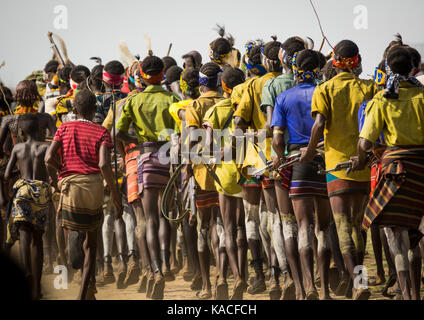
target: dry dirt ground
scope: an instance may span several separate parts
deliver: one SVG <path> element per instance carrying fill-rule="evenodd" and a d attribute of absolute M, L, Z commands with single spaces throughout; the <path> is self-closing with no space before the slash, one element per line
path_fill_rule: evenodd
<path fill-rule="evenodd" d="M 98 291 L 96 298 L 100 300 L 141 300 L 146 299 L 146 294 L 137 292 L 138 284 L 132 285 L 125 289 L 121 290 L 116 288 L 116 284 L 110 284 L 102 287 L 98 287 Z M 79 284 L 76 280 L 70 283 L 67 290 L 58 290 L 53 287 L 54 280 L 57 275 L 43 275 L 43 282 L 42 280 L 44 299 L 61 300 L 76 299 L 79 288 Z M 188 300 L 197 299 L 195 292 L 190 290 L 189 283 L 184 281 L 181 274 L 178 274 L 175 281 L 167 283 L 165 289 L 165 299 Z M 368 267 L 370 289 L 372 293 L 371 299 L 376 300 L 389 299 L 381 295 L 382 285 L 377 286 L 373 286 L 375 279 L 376 270 L 374 257 L 370 241 L 367 242 L 367 254 L 364 265 Z M 255 295 L 245 294 L 244 298 L 251 300 L 265 300 L 269 299 L 268 293 Z M 231 291 L 233 283 L 231 276 L 228 283 Z M 211 280 L 215 272 L 215 267 L 211 268 Z M 343 297 L 337 297 L 332 293 L 333 299 L 340 299 Z M 249 269 L 250 273 L 253 274 L 253 270 Z M 424 295 L 424 287 L 421 294 Z M 385 265 L 386 271 L 388 266 Z"/>
<path fill-rule="evenodd" d="M 61 289 L 59 290 L 54 288 L 55 273 L 50 275 L 43 275 L 42 281 L 43 291 L 43 299 L 52 300 L 71 300 L 77 298 L 79 287 L 79 282 L 75 280 L 68 285 L 68 290 Z M 99 300 L 142 300 L 147 299 L 145 293 L 137 293 L 138 284 L 132 285 L 125 289 L 117 289 L 115 283 L 96 288 L 98 292 L 95 297 Z M 184 281 L 181 273 L 176 276 L 176 281 L 166 283 L 165 292 L 165 299 L 186 300 L 194 300 L 198 299 L 195 292 L 190 289 L 190 283 Z M 382 285 L 374 286 L 376 271 L 375 262 L 369 235 L 368 237 L 367 252 L 364 263 L 368 270 L 370 289 L 372 293 L 370 300 L 378 300 L 389 299 L 381 295 Z M 245 294 L 243 299 L 254 300 L 269 300 L 268 292 L 256 295 Z M 214 282 L 215 268 L 211 267 L 211 281 Z M 230 295 L 233 285 L 233 280 L 230 276 L 229 283 Z M 341 299 L 344 297 L 337 297 L 331 292 L 332 299 Z M 424 287 L 422 285 L 421 296 L 424 296 Z M 253 270 L 249 268 L 250 275 L 253 275 Z M 387 279 L 387 266 L 385 263 L 386 277 Z"/>

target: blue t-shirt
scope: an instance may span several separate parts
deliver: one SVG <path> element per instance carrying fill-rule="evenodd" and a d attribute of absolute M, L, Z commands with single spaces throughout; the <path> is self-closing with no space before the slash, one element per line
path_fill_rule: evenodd
<path fill-rule="evenodd" d="M 308 143 L 310 139 L 311 131 L 313 125 L 315 121 L 311 116 L 311 103 L 316 84 L 312 83 L 302 83 L 281 93 L 276 99 L 272 117 L 271 127 L 278 126 L 287 129 L 289 136 L 287 144 L 301 144 Z"/>
<path fill-rule="evenodd" d="M 370 100 L 363 102 L 360 107 L 358 113 L 359 132 L 361 132 L 363 126 L 365 121 L 365 113 L 366 107 L 368 103 Z M 376 142 L 380 144 L 385 145 L 385 142 L 384 135 L 382 132 L 379 138 L 378 138 Z"/>

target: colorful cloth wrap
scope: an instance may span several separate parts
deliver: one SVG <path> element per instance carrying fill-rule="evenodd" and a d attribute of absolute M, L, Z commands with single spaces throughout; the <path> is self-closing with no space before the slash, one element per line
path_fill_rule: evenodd
<path fill-rule="evenodd" d="M 214 87 L 216 87 L 218 82 L 219 77 L 220 79 L 220 74 L 221 72 L 216 75 L 212 77 L 210 77 L 200 72 L 199 73 L 199 85 Z"/>
<path fill-rule="evenodd" d="M 262 46 L 261 49 L 261 61 L 265 68 L 272 69 L 272 67 L 275 63 L 280 62 L 280 59 L 276 60 L 271 59 L 266 56 L 264 50 L 264 46 Z M 280 65 L 280 70 L 281 72 L 282 68 Z"/>
<path fill-rule="evenodd" d="M 365 212 L 362 226 L 366 231 L 373 222 L 382 226 L 394 226 L 406 228 L 409 234 L 411 249 L 416 246 L 423 235 L 419 230 L 420 223 L 424 214 L 424 190 L 423 186 L 424 180 L 424 146 L 399 146 L 387 148 L 382 157 L 381 162 L 381 173 L 372 197 L 368 203 Z"/>
<path fill-rule="evenodd" d="M 225 63 L 228 57 L 229 58 L 232 53 L 232 51 L 229 52 L 225 54 L 219 54 L 215 52 L 212 48 L 212 44 L 210 44 L 209 49 L 209 56 L 212 61 L 220 65 Z"/>
<path fill-rule="evenodd" d="M 102 80 L 108 84 L 112 86 L 119 86 L 123 83 L 124 79 L 124 74 L 117 75 L 111 74 L 106 71 L 103 68 Z"/>
<path fill-rule="evenodd" d="M 126 172 L 127 186 L 127 190 L 128 202 L 131 203 L 135 201 L 139 200 L 138 195 L 138 187 L 137 164 L 137 159 L 140 154 L 140 149 L 134 144 L 130 144 L 125 147 L 125 152 L 126 152 L 125 156 Z"/>
<path fill-rule="evenodd" d="M 199 208 L 204 208 L 219 207 L 219 196 L 217 191 L 207 191 L 199 189 L 196 189 L 196 207 Z"/>
<path fill-rule="evenodd" d="M 27 113 L 31 113 L 35 114 L 38 113 L 38 109 L 39 101 L 37 101 L 32 105 L 34 106 L 29 107 L 18 105 L 16 107 L 14 111 L 14 114 L 17 114 L 22 115 Z"/>
<path fill-rule="evenodd" d="M 293 164 L 292 168 L 292 172 L 290 184 L 289 197 L 306 196 L 313 196 L 326 198 L 328 197 L 327 188 L 327 184 L 325 176 L 321 175 L 317 175 L 319 163 L 322 167 L 325 167 L 325 162 L 324 158 L 320 155 L 316 155 L 313 160 L 313 162 L 305 163 L 301 163 L 297 162 Z M 297 152 L 303 145 L 298 145 L 297 143 L 296 147 L 291 147 L 294 145 L 289 145 L 289 150 Z"/>
<path fill-rule="evenodd" d="M 183 70 L 180 76 L 180 88 L 182 92 L 186 95 L 191 96 L 196 96 L 200 95 L 199 88 L 199 86 L 194 87 L 194 88 L 190 86 L 189 85 L 183 78 L 185 71 L 186 70 Z"/>
<path fill-rule="evenodd" d="M 416 77 L 408 76 L 404 76 L 393 72 L 388 64 L 386 59 L 385 63 L 386 73 L 388 76 L 388 78 L 385 91 L 383 95 L 386 98 L 394 99 L 398 99 L 399 95 L 399 82 L 402 81 L 407 81 L 419 87 L 423 87 L 423 86 L 420 81 L 415 78 Z"/>
<path fill-rule="evenodd" d="M 156 75 L 149 75 L 145 73 L 142 69 L 141 64 L 139 64 L 139 69 L 141 77 L 148 82 L 152 84 L 160 84 L 163 79 L 164 73 L 162 72 Z"/>
<path fill-rule="evenodd" d="M 253 45 L 249 45 L 247 49 L 245 55 L 248 59 L 247 60 L 245 59 L 244 63 L 245 67 L 253 73 L 257 75 L 263 75 L 267 72 L 263 64 L 250 64 L 249 61 L 249 56 L 251 51 L 254 47 Z M 261 45 L 261 49 L 263 46 L 264 45 Z"/>
<path fill-rule="evenodd" d="M 159 159 L 168 156 L 159 152 L 143 152 L 143 148 L 159 148 L 164 143 L 156 142 L 145 142 L 140 145 L 141 149 L 140 154 L 137 159 L 137 166 L 138 188 L 138 194 L 141 195 L 144 189 L 149 188 L 159 188 L 164 189 L 166 186 L 170 178 L 170 164 L 162 164 Z"/>
<path fill-rule="evenodd" d="M 102 174 L 78 175 L 69 175 L 60 180 L 58 184 L 61 194 L 58 206 L 58 212 L 62 212 L 62 226 L 68 230 L 85 231 L 93 231 L 101 226 L 103 218 L 103 208 L 104 188 Z"/>
<path fill-rule="evenodd" d="M 47 212 L 52 195 L 52 187 L 46 182 L 37 180 L 21 179 L 23 178 L 17 180 L 13 187 L 13 193 L 14 195 L 9 206 L 7 214 L 8 222 L 7 239 L 6 243 L 12 244 L 19 239 L 19 228 L 22 223 L 28 224 L 39 231 L 44 232 L 47 216 Z"/>
<path fill-rule="evenodd" d="M 264 189 L 266 189 L 271 188 L 275 186 L 275 180 L 269 178 L 264 176 L 258 177 L 252 177 L 248 179 L 242 176 L 239 182 L 237 183 L 243 187 L 260 187 Z"/>
<path fill-rule="evenodd" d="M 292 68 L 295 79 L 296 78 L 304 80 L 310 80 L 314 79 L 318 76 L 319 68 L 320 67 L 316 67 L 313 71 L 305 71 L 298 68 L 297 63 L 297 53 L 295 53 L 292 59 Z"/>
<path fill-rule="evenodd" d="M 346 193 L 357 192 L 368 194 L 370 186 L 370 182 L 366 181 L 366 182 L 355 181 L 353 180 L 341 179 L 337 177 L 330 173 L 327 173 L 326 180 L 327 178 L 327 188 L 329 197 Z"/>
<path fill-rule="evenodd" d="M 337 68 L 345 70 L 348 69 L 352 69 L 359 65 L 359 53 L 357 54 L 353 57 L 338 57 L 333 50 L 333 61 L 332 59 L 333 66 L 337 67 Z"/>

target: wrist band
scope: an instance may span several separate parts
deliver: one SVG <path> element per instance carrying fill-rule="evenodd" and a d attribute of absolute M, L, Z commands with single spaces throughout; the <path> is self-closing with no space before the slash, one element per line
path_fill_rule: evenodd
<path fill-rule="evenodd" d="M 283 130 L 275 129 L 273 130 L 273 134 L 284 134 L 284 131 Z"/>

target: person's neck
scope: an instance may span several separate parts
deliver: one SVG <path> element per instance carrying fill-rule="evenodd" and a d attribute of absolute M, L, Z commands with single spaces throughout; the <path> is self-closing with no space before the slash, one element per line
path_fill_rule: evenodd
<path fill-rule="evenodd" d="M 337 74 L 339 74 L 345 72 L 350 72 L 350 70 L 346 69 L 335 68 Z"/>
<path fill-rule="evenodd" d="M 90 121 L 91 123 L 92 119 L 88 119 L 88 118 L 78 114 L 76 114 L 77 121 L 78 120 L 83 120 Z"/>

